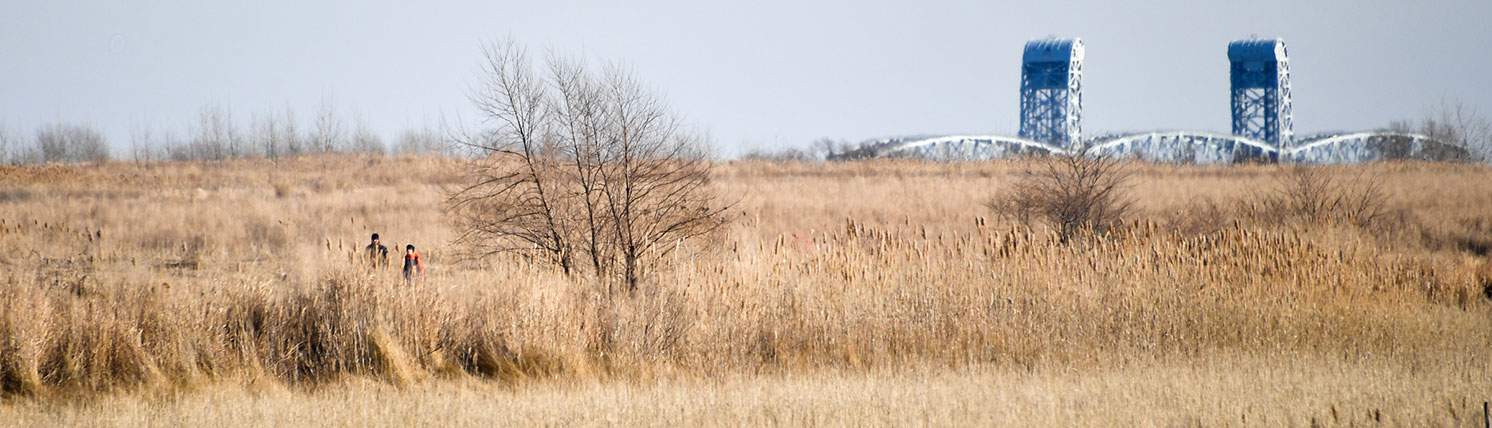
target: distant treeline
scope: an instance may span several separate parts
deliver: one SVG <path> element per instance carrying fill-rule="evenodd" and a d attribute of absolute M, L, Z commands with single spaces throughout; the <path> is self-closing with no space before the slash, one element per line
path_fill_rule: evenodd
<path fill-rule="evenodd" d="M 435 125 L 404 130 L 391 140 L 374 133 L 361 122 L 350 125 L 332 109 L 324 107 L 305 126 L 291 110 L 252 115 L 246 123 L 235 121 L 229 108 L 208 105 L 200 110 L 198 122 L 183 130 L 136 128 L 130 134 L 130 140 L 123 151 L 114 150 L 105 135 L 92 125 L 82 123 L 60 122 L 43 125 L 30 134 L 0 124 L 0 163 L 15 165 L 61 162 L 101 162 L 120 159 L 143 161 L 171 160 L 178 161 L 221 160 L 237 158 L 272 158 L 321 153 L 357 153 L 380 154 L 425 153 L 454 154 L 455 150 Z"/>

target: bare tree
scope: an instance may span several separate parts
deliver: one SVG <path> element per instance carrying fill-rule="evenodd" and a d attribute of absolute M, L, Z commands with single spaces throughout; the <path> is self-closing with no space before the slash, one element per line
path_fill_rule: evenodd
<path fill-rule="evenodd" d="M 483 114 L 488 129 L 462 138 L 459 142 L 484 154 L 474 162 L 469 184 L 453 193 L 449 205 L 463 227 L 462 239 L 483 254 L 533 250 L 556 263 L 565 273 L 590 272 L 600 277 L 617 279 L 633 290 L 654 259 L 675 249 L 675 243 L 710 232 L 722 225 L 724 205 L 717 204 L 709 186 L 711 164 L 706 157 L 707 139 L 685 128 L 664 102 L 623 69 L 612 65 L 594 73 L 584 62 L 550 59 L 547 76 L 536 72 L 522 49 L 510 41 L 485 45 L 483 79 L 470 97 Z"/>
<path fill-rule="evenodd" d="M 132 128 L 131 133 L 131 146 L 130 155 L 131 159 L 140 164 L 148 164 L 156 159 L 156 148 L 157 144 L 152 131 L 147 125 L 140 124 Z"/>
<path fill-rule="evenodd" d="M 1070 153 L 1052 154 L 1038 161 L 1035 167 L 1017 180 L 1014 185 L 988 204 L 998 213 L 1024 224 L 1040 221 L 1055 229 L 1064 243 L 1083 233 L 1103 233 L 1121 222 L 1134 202 L 1127 193 L 1131 174 L 1124 163 L 1117 159 L 1092 153 L 1086 149 L 1078 149 Z"/>
<path fill-rule="evenodd" d="M 281 129 L 277 122 L 275 111 L 262 114 L 255 114 L 251 120 L 250 131 L 251 135 L 249 139 L 259 155 L 269 159 L 277 159 L 284 153 L 285 139 Z"/>
<path fill-rule="evenodd" d="M 14 165 L 18 164 L 18 155 L 19 149 L 18 144 L 19 140 L 13 135 L 3 122 L 0 122 L 0 164 L 7 164 Z"/>
<path fill-rule="evenodd" d="M 693 237 L 713 230 L 721 224 L 723 207 L 714 206 L 714 195 L 708 192 L 711 165 L 707 159 L 705 138 L 683 126 L 661 98 L 653 95 L 632 74 L 612 66 L 600 78 L 602 123 L 611 125 L 601 129 L 594 143 L 581 146 L 575 153 L 589 155 L 598 161 L 599 181 L 596 187 L 601 193 L 606 221 L 599 222 L 612 234 L 621 259 L 622 275 L 630 289 L 635 289 L 643 259 L 653 254 L 668 252 L 672 247 L 660 244 Z M 585 78 L 583 69 L 576 72 Z"/>
<path fill-rule="evenodd" d="M 482 255 L 536 249 L 547 258 L 557 263 L 566 274 L 571 273 L 573 254 L 568 216 L 560 212 L 562 192 L 555 187 L 560 183 L 558 151 L 542 127 L 548 126 L 548 94 L 543 82 L 534 74 L 524 51 L 510 41 L 503 45 L 490 44 L 483 47 L 483 78 L 472 91 L 471 99 L 483 115 L 483 124 L 489 128 L 464 138 L 459 142 L 487 155 L 474 162 L 469 185 L 454 193 L 450 199 L 451 207 L 463 229 L 462 241 L 468 243 Z"/>
<path fill-rule="evenodd" d="M 394 153 L 403 154 L 444 154 L 448 152 L 445 146 L 445 141 L 440 133 L 434 128 L 426 126 L 421 128 L 404 130 L 395 141 L 392 149 Z"/>
<path fill-rule="evenodd" d="M 174 161 L 188 161 L 196 159 L 195 155 L 195 151 L 192 144 L 177 136 L 174 131 L 167 129 L 160 138 L 160 146 L 164 158 Z"/>
<path fill-rule="evenodd" d="M 296 156 L 306 152 L 305 139 L 300 132 L 293 109 L 287 106 L 284 112 L 284 116 L 283 127 L 280 133 L 284 136 L 284 154 L 287 156 Z"/>
<path fill-rule="evenodd" d="M 231 110 L 217 104 L 208 104 L 199 109 L 199 121 L 191 144 L 193 153 L 189 157 L 195 160 L 223 160 L 238 156 L 238 133 L 231 117 Z"/>
<path fill-rule="evenodd" d="M 219 123 L 215 125 L 219 127 L 226 151 L 226 158 L 242 158 L 248 156 L 250 147 L 245 141 L 245 136 L 240 130 L 237 123 L 233 119 L 231 106 L 220 107 L 222 114 Z"/>
<path fill-rule="evenodd" d="M 321 153 L 330 153 L 338 151 L 343 148 L 346 138 L 342 120 L 337 114 L 335 108 L 330 100 L 323 98 L 310 139 L 313 151 Z"/>
<path fill-rule="evenodd" d="M 107 161 L 111 158 L 105 138 L 100 132 L 88 126 L 58 123 L 42 127 L 37 133 L 37 145 L 40 155 L 40 162 L 102 162 Z"/>
<path fill-rule="evenodd" d="M 25 144 L 23 137 L 0 122 L 0 164 L 17 165 L 15 166 L 40 162 L 41 158 L 39 148 Z"/>
<path fill-rule="evenodd" d="M 378 155 L 387 153 L 387 148 L 381 137 L 374 133 L 369 129 L 364 121 L 358 120 L 350 141 L 350 151 L 358 153 Z"/>
<path fill-rule="evenodd" d="M 1431 107 L 1422 122 L 1422 132 L 1433 139 L 1466 149 L 1474 158 L 1469 160 L 1492 160 L 1492 122 L 1480 115 L 1476 109 L 1465 104 L 1458 100 L 1446 99 Z"/>

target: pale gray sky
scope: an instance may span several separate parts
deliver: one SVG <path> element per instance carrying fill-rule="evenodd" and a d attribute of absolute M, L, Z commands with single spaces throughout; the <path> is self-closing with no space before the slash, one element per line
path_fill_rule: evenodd
<path fill-rule="evenodd" d="M 509 35 L 533 48 L 624 62 L 670 98 L 674 108 L 711 133 L 724 155 L 755 147 L 801 146 L 818 137 L 856 140 L 909 134 L 1017 133 L 1019 58 L 1025 41 L 1050 35 L 1083 38 L 1088 49 L 1085 70 L 1085 132 L 1161 129 L 1228 130 L 1226 43 L 1253 35 L 1284 38 L 1291 53 L 1296 133 L 1377 128 L 1394 119 L 1415 118 L 1439 99 L 1451 97 L 1492 115 L 1492 1 L 1052 1 L 1011 3 L 984 1 L 863 2 L 752 1 L 748 2 L 660 1 L 641 4 L 532 0 L 519 2 L 271 1 L 240 2 L 162 1 L 9 1 L 0 7 L 0 124 L 28 135 L 40 124 L 58 121 L 91 123 L 104 131 L 116 148 L 128 147 L 131 127 L 187 129 L 206 103 L 230 106 L 236 121 L 246 124 L 252 114 L 293 107 L 305 127 L 325 98 L 352 122 L 359 120 L 387 138 L 404 128 L 474 115 L 465 94 L 477 73 L 481 41 Z"/>

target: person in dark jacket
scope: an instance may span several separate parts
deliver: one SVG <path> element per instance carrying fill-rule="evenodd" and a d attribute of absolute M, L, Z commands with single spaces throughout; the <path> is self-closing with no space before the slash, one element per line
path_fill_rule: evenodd
<path fill-rule="evenodd" d="M 389 266 L 388 248 L 380 243 L 380 239 L 379 234 L 375 233 L 371 237 L 371 243 L 365 247 L 365 257 L 371 267 L 376 269 L 381 268 L 385 268 Z"/>

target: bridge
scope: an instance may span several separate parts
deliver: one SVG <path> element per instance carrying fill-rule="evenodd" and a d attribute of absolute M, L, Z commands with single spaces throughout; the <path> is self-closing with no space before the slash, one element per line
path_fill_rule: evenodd
<path fill-rule="evenodd" d="M 1264 141 L 1235 135 L 1192 131 L 1158 131 L 1152 132 L 1096 137 L 1086 150 L 1088 154 L 1135 158 L 1153 162 L 1208 164 L 1226 164 L 1248 162 L 1285 162 L 1319 164 L 1359 163 L 1393 159 L 1450 160 L 1463 159 L 1467 154 L 1464 148 L 1440 142 L 1419 134 L 1382 131 L 1316 135 L 1302 140 L 1294 147 L 1280 149 Z M 895 158 L 914 158 L 945 162 L 1016 158 L 1029 155 L 1072 154 L 1080 151 L 1023 138 L 992 135 L 962 135 L 957 136 L 896 138 L 871 141 L 841 156 L 847 158 L 888 157 Z"/>
<path fill-rule="evenodd" d="M 1082 78 L 1085 49 L 1081 39 L 1044 39 L 1027 42 L 1022 58 L 1020 136 L 976 135 L 893 138 L 867 142 L 837 158 L 907 157 L 941 161 L 969 161 L 1018 157 L 1036 154 L 1066 154 L 1075 153 L 1136 158 L 1158 162 L 1212 164 L 1247 162 L 1289 162 L 1324 164 L 1368 162 L 1391 159 L 1449 160 L 1466 158 L 1467 149 L 1432 139 L 1424 135 L 1394 131 L 1375 131 L 1320 134 L 1299 139 L 1294 134 L 1288 51 L 1282 39 L 1251 39 L 1229 43 L 1231 134 L 1200 131 L 1161 131 L 1082 137 Z"/>

